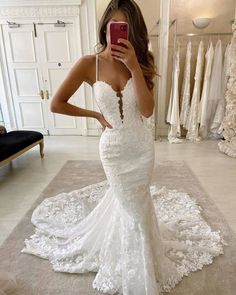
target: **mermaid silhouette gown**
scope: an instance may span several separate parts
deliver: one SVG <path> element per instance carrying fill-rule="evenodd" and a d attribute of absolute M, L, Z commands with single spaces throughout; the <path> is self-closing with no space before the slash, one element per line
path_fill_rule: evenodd
<path fill-rule="evenodd" d="M 154 143 L 151 131 L 144 123 L 136 103 L 132 79 L 130 78 L 122 91 L 117 93 L 107 82 L 98 80 L 98 55 L 96 55 L 96 81 L 93 85 L 94 95 L 99 108 L 108 122 L 112 125 L 114 129 L 106 128 L 101 135 L 99 143 L 99 153 L 106 177 L 104 181 L 95 183 L 68 193 L 61 193 L 55 196 L 47 198 L 34 209 L 31 220 L 35 227 L 35 231 L 29 239 L 25 239 L 25 246 L 20 252 L 35 255 L 49 260 L 55 272 L 79 273 L 96 272 L 92 285 L 93 288 L 103 293 L 110 294 L 137 295 L 157 295 L 164 291 L 169 292 L 188 273 L 201 269 L 204 265 L 212 263 L 213 257 L 223 253 L 223 244 L 228 245 L 221 236 L 219 231 L 213 231 L 200 214 L 201 207 L 185 193 L 167 189 L 166 187 L 158 188 L 157 184 L 151 182 L 151 178 L 155 160 Z"/>

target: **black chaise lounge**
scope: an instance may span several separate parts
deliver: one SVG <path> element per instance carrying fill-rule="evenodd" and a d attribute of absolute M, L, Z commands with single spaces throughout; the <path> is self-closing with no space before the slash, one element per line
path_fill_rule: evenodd
<path fill-rule="evenodd" d="M 6 127 L 0 126 L 0 167 L 10 162 L 14 159 L 33 147 L 39 144 L 41 158 L 45 157 L 44 156 L 43 150 L 44 146 L 44 139 L 43 135 L 39 132 L 35 131 L 31 131 L 21 130 L 7 132 L 5 128 Z"/>

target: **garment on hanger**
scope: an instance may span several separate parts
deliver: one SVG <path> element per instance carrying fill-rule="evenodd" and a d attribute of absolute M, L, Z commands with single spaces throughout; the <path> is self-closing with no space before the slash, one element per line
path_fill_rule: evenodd
<path fill-rule="evenodd" d="M 214 53 L 214 49 L 211 41 L 209 47 L 205 56 L 205 68 L 204 79 L 201 97 L 199 108 L 199 112 L 198 121 L 200 123 L 199 134 L 202 138 L 206 138 L 207 136 L 207 104 L 209 96 L 210 77 L 211 77 L 212 68 Z"/>
<path fill-rule="evenodd" d="M 222 45 L 221 40 L 218 40 L 215 49 L 213 62 L 212 71 L 210 82 L 209 94 L 207 104 L 207 133 L 208 137 L 212 137 L 210 135 L 210 128 L 214 118 L 218 103 L 222 96 Z"/>
<path fill-rule="evenodd" d="M 202 73 L 204 61 L 204 46 L 203 41 L 200 41 L 198 49 L 197 60 L 196 69 L 195 71 L 193 95 L 192 96 L 190 110 L 189 115 L 187 121 L 187 129 L 188 131 L 186 135 L 186 138 L 192 141 L 199 141 L 200 139 L 198 135 L 198 118 L 199 106 L 201 90 L 201 85 Z"/>
<path fill-rule="evenodd" d="M 167 122 L 170 124 L 168 132 L 168 139 L 170 143 L 179 143 L 183 141 L 177 137 L 181 136 L 180 122 L 179 113 L 179 88 L 178 84 L 180 68 L 179 67 L 179 44 L 177 44 L 176 53 L 175 51 L 174 58 L 174 64 L 172 76 L 172 84 L 170 97 L 168 111 L 167 118 Z"/>
<path fill-rule="evenodd" d="M 191 61 L 191 41 L 189 41 L 187 45 L 186 55 L 185 60 L 184 74 L 181 91 L 181 99 L 182 103 L 181 106 L 180 119 L 180 123 L 186 130 L 187 126 L 187 118 L 189 113 L 190 107 L 190 89 Z"/>
<path fill-rule="evenodd" d="M 227 82 L 229 77 L 229 73 L 230 53 L 230 44 L 228 44 L 225 51 L 224 57 L 224 61 L 222 73 L 222 89 L 221 87 L 222 93 L 220 99 L 219 99 L 213 121 L 210 127 L 211 137 L 220 138 L 224 137 L 223 136 L 222 134 L 223 130 L 222 122 L 224 117 L 226 104 L 225 95 L 226 94 Z"/>

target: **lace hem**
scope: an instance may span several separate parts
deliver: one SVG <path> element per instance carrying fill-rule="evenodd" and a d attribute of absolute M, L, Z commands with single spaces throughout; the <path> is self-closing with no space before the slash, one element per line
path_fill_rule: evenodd
<path fill-rule="evenodd" d="M 219 230 L 213 231 L 201 215 L 202 208 L 197 204 L 195 199 L 190 197 L 187 193 L 169 189 L 165 187 L 160 188 L 154 182 L 150 187 L 150 194 L 152 198 L 154 211 L 150 216 L 158 222 L 161 243 L 163 243 L 164 255 L 158 262 L 152 254 L 161 249 L 161 244 L 155 241 L 155 231 L 146 236 L 139 225 L 124 211 L 115 197 L 106 179 L 105 180 L 68 193 L 62 193 L 56 196 L 46 199 L 34 210 L 31 221 L 36 226 L 35 233 L 25 240 L 25 246 L 20 252 L 35 255 L 49 260 L 52 264 L 54 270 L 59 272 L 80 273 L 91 271 L 97 273 L 92 286 L 99 291 L 110 294 L 125 294 L 125 286 L 132 283 L 138 286 L 135 295 L 142 294 L 137 290 L 142 288 L 145 281 L 149 287 L 162 292 L 170 292 L 182 278 L 192 272 L 202 269 L 204 265 L 212 264 L 214 257 L 224 253 L 222 245 L 228 245 L 223 238 Z M 143 272 L 146 264 L 152 269 L 150 264 L 154 260 L 152 274 Z M 126 269 L 127 277 L 123 276 Z M 156 294 L 151 292 L 146 294 Z"/>

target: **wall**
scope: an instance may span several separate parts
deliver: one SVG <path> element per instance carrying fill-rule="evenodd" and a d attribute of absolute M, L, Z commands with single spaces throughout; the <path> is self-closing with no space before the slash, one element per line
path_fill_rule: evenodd
<path fill-rule="evenodd" d="M 199 1 L 191 0 L 186 1 L 184 0 L 172 0 L 171 5 L 171 19 L 178 19 L 178 33 L 186 33 L 190 32 L 195 33 L 199 32 L 199 29 L 195 28 L 192 24 L 192 19 L 201 17 L 205 17 L 212 18 L 212 22 L 203 32 L 229 32 L 231 29 L 231 25 L 230 21 L 234 19 L 235 7 L 235 0 L 197 0 Z"/>

